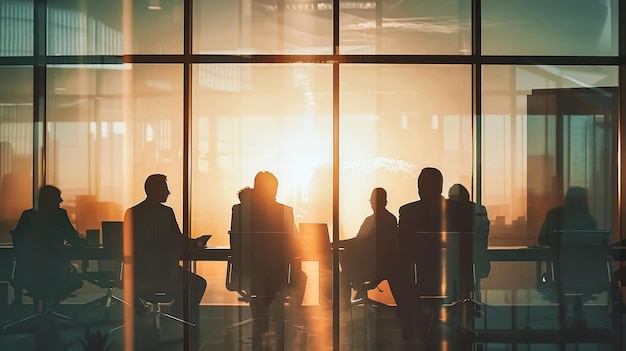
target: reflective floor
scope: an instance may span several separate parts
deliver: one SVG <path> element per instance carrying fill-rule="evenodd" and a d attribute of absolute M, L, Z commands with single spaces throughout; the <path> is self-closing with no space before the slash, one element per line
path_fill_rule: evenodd
<path fill-rule="evenodd" d="M 449 314 L 447 324 L 434 324 L 430 337 L 404 341 L 394 308 L 368 307 L 359 306 L 343 312 L 340 316 L 340 351 L 369 350 L 496 350 L 601 350 L 624 351 L 625 315 L 622 311 L 615 311 L 618 316 L 613 334 L 607 332 L 608 326 L 593 316 L 602 314 L 601 309 L 586 305 L 584 313 L 588 318 L 588 326 L 559 328 L 558 318 L 554 318 L 555 306 L 501 306 L 493 305 L 474 319 L 475 334 L 458 327 L 457 316 Z M 32 323 L 0 335 L 0 350 L 102 350 L 108 345 L 110 350 L 124 350 L 124 327 L 108 335 L 108 331 L 123 324 L 122 307 L 114 304 L 108 314 L 94 311 L 103 306 L 65 303 L 55 308 L 58 313 L 73 317 L 73 321 L 62 321 L 56 318 L 54 324 Z M 199 332 L 194 349 L 203 350 L 252 350 L 250 324 L 235 326 L 237 322 L 249 318 L 249 308 L 245 306 L 202 306 Z M 304 306 L 299 324 L 304 325 L 304 330 L 288 327 L 284 350 L 332 350 L 332 338 L 331 311 L 318 306 Z M 154 319 L 137 319 L 134 324 L 136 338 L 133 350 L 183 350 L 183 330 L 179 324 L 162 317 L 159 325 L 154 325 Z M 34 307 L 26 299 L 23 306 L 10 308 L 1 314 L 0 323 L 4 325 L 31 315 Z M 276 337 L 271 331 L 266 341 L 267 350 L 278 350 Z M 533 321 L 532 327 L 519 321 Z"/>

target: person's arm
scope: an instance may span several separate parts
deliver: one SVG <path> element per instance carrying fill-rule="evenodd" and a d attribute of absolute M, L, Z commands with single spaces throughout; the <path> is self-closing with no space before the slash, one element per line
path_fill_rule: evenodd
<path fill-rule="evenodd" d="M 60 223 L 60 227 L 64 234 L 64 239 L 68 242 L 73 246 L 86 246 L 86 239 L 81 237 L 71 223 L 68 215 L 66 210 L 60 209 L 61 211 L 58 216 Z"/>
<path fill-rule="evenodd" d="M 539 234 L 538 239 L 538 245 L 549 246 L 552 244 L 552 239 L 554 227 L 552 224 L 552 218 L 554 214 L 554 210 L 550 210 L 546 215 Z"/>

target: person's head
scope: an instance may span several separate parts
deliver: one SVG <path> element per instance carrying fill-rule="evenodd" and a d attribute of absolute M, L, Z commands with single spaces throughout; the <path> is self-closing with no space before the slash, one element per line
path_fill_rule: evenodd
<path fill-rule="evenodd" d="M 448 198 L 451 200 L 459 202 L 469 202 L 470 200 L 470 196 L 468 190 L 461 184 L 458 184 L 458 183 L 451 186 L 448 192 Z"/>
<path fill-rule="evenodd" d="M 44 185 L 39 189 L 38 202 L 38 210 L 47 210 L 59 208 L 60 204 L 63 200 L 61 197 L 61 190 L 55 186 L 49 185 Z"/>
<path fill-rule="evenodd" d="M 255 196 L 262 200 L 275 200 L 276 194 L 277 194 L 278 182 L 277 178 L 270 172 L 266 171 L 258 172 L 254 179 L 254 190 Z"/>
<path fill-rule="evenodd" d="M 430 167 L 423 168 L 418 178 L 418 192 L 421 200 L 433 200 L 437 199 L 441 196 L 443 184 L 443 178 L 442 174 L 438 169 Z"/>
<path fill-rule="evenodd" d="M 374 211 L 375 212 L 380 209 L 384 209 L 387 204 L 387 193 L 385 189 L 380 187 L 378 187 L 373 189 L 371 194 L 370 199 L 371 206 Z"/>
<path fill-rule="evenodd" d="M 146 178 L 144 185 L 144 189 L 147 197 L 152 198 L 156 200 L 161 203 L 166 201 L 170 193 L 167 182 L 167 177 L 162 174 L 152 174 Z"/>
<path fill-rule="evenodd" d="M 589 213 L 588 200 L 587 192 L 585 188 L 577 186 L 569 187 L 566 193 L 564 203 L 565 210 L 569 213 L 587 214 Z"/>
<path fill-rule="evenodd" d="M 247 186 L 238 191 L 237 195 L 240 201 L 240 203 L 248 202 L 252 199 L 253 189 Z"/>

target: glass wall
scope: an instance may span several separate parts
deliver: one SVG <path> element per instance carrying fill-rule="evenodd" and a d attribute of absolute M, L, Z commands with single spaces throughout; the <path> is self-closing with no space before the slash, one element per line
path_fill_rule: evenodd
<path fill-rule="evenodd" d="M 578 341 L 598 350 L 623 347 L 615 306 L 621 299 L 620 255 L 595 270 L 590 241 L 578 255 L 578 274 L 590 276 L 571 289 L 557 259 L 568 257 L 549 239 L 563 231 L 598 235 L 604 245 L 621 241 L 621 112 L 623 104 L 620 75 L 618 0 L 512 0 L 328 1 L 296 0 L 111 0 L 0 0 L 0 311 L 23 293 L 13 276 L 13 235 L 22 211 L 35 207 L 40 185 L 54 185 L 62 191 L 61 207 L 82 239 L 94 230 L 101 230 L 98 246 L 89 251 L 66 249 L 82 286 L 61 299 L 58 312 L 87 322 L 90 332 L 104 332 L 112 349 L 155 348 L 166 344 L 177 350 L 242 350 L 260 346 L 289 350 L 404 350 L 408 348 L 464 349 L 466 338 L 437 322 L 434 332 L 418 322 L 411 331 L 400 317 L 410 312 L 399 304 L 390 279 L 410 287 L 412 300 L 423 302 L 416 262 L 402 261 L 419 247 L 401 247 L 393 233 L 383 232 L 377 246 L 392 242 L 400 264 L 375 277 L 348 282 L 346 253 L 367 227 L 375 206 L 372 190 L 386 189 L 386 209 L 397 219 L 402 206 L 422 199 L 416 182 L 423 168 L 436 167 L 443 175 L 441 197 L 452 198 L 455 184 L 467 188 L 474 234 L 484 233 L 481 243 L 427 266 L 441 272 L 441 298 L 424 303 L 423 318 L 464 327 L 477 336 L 469 341 L 485 350 L 568 349 L 561 329 L 582 311 L 587 324 L 576 330 Z M 162 315 L 158 322 L 144 316 L 168 306 L 151 300 L 148 308 L 136 312 L 114 298 L 108 307 L 106 297 L 133 298 L 134 307 L 142 306 L 118 274 L 134 264 L 135 254 L 105 256 L 104 222 L 123 222 L 126 209 L 146 199 L 145 179 L 152 174 L 166 174 L 169 194 L 163 202 L 176 216 L 168 231 L 191 240 L 211 235 L 206 247 L 186 246 L 174 261 L 206 281 L 197 326 L 183 325 Z M 236 250 L 230 246 L 233 216 L 244 204 L 239 190 L 252 186 L 258 171 L 269 171 L 279 180 L 275 201 L 291 208 L 299 246 L 296 262 L 289 266 L 288 287 L 268 297 L 232 287 Z M 9 329 L 0 339 L 16 350 L 43 343 L 76 345 L 85 340 L 82 327 L 44 333 Z M 179 294 L 171 307 L 184 320 L 193 316 L 193 274 L 168 285 Z M 252 304 L 275 295 L 268 331 L 255 335 Z M 28 295 L 0 316 L 2 326 L 30 315 L 32 299 Z M 471 284 L 460 278 L 462 253 L 471 251 Z M 441 302 L 462 304 L 461 313 L 440 311 Z M 106 287 L 92 277 L 105 271 L 113 275 Z M 358 252 L 365 265 L 375 261 L 365 250 Z M 160 223 L 165 215 L 152 218 L 151 225 Z M 453 214 L 457 205 L 443 201 Z M 7 305 L 2 292 L 8 286 Z"/>

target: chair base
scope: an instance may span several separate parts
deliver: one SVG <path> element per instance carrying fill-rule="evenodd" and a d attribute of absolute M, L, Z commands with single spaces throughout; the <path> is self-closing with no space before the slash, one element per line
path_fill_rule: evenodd
<path fill-rule="evenodd" d="M 3 328 L 3 332 L 8 333 L 15 331 L 21 330 L 23 327 L 27 330 L 33 328 L 25 328 L 31 325 L 36 327 L 33 329 L 38 329 L 37 325 L 44 322 L 53 323 L 55 320 L 60 321 L 77 323 L 83 325 L 87 325 L 87 323 L 48 309 L 41 312 L 22 319 L 4 326 Z"/>

